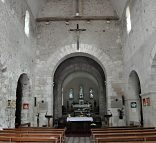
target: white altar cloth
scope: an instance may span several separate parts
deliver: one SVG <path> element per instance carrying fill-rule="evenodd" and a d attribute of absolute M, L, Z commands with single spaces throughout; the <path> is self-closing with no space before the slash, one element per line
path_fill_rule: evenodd
<path fill-rule="evenodd" d="M 88 121 L 92 122 L 93 120 L 93 118 L 91 117 L 67 117 L 67 122 L 71 121 L 75 122 L 73 121 Z"/>

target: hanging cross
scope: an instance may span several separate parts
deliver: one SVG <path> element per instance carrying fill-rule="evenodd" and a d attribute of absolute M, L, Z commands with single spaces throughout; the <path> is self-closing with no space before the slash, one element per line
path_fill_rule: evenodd
<path fill-rule="evenodd" d="M 79 24 L 77 24 L 77 28 L 75 29 L 70 29 L 70 31 L 76 32 L 77 36 L 77 50 L 79 50 L 79 42 L 80 36 L 80 32 L 86 31 L 86 29 L 79 29 Z"/>

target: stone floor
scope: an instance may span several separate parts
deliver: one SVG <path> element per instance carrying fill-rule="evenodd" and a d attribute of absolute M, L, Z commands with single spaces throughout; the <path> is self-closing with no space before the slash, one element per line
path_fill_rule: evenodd
<path fill-rule="evenodd" d="M 90 138 L 91 137 L 66 137 L 65 142 L 66 143 L 91 143 Z"/>

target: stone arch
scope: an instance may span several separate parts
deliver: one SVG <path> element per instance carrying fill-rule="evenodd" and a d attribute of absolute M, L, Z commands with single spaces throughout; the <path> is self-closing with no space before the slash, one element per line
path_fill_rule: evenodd
<path fill-rule="evenodd" d="M 56 65 L 53 71 L 53 76 L 57 68 L 60 64 L 61 63 L 65 60 L 72 57 L 81 56 L 87 57 L 92 59 L 96 61 L 102 68 L 106 76 L 107 72 L 106 69 L 103 64 L 102 62 L 104 61 L 102 61 L 93 55 L 89 54 L 90 53 L 78 52 L 73 52 L 75 53 L 71 53 L 66 55 L 59 60 Z"/>
<path fill-rule="evenodd" d="M 84 56 L 92 59 L 96 61 L 102 68 L 104 72 L 107 83 L 110 83 L 111 81 L 112 73 L 114 67 L 115 69 L 115 64 L 114 66 L 110 66 L 114 64 L 113 63 L 111 59 L 100 49 L 97 49 L 92 46 L 84 44 L 82 45 L 81 43 L 79 51 L 76 50 L 76 45 L 68 45 L 64 47 L 60 48 L 49 58 L 47 64 L 45 65 L 49 66 L 48 68 L 49 70 L 49 67 L 53 67 L 51 71 L 50 69 L 49 75 L 51 77 L 52 75 L 52 82 L 54 79 L 54 74 L 60 63 L 67 59 L 71 57 L 78 56 Z M 106 84 L 106 91 L 106 95 L 108 95 L 108 91 L 107 89 L 110 88 L 111 85 L 110 84 Z M 53 96 L 53 87 L 52 89 L 52 94 Z M 52 96 L 52 101 L 54 100 Z M 52 108 L 52 113 L 53 111 L 53 106 Z M 45 68 L 46 70 L 46 67 Z"/>
<path fill-rule="evenodd" d="M 43 66 L 38 67 L 38 68 L 42 67 L 41 72 L 44 69 L 47 69 L 49 74 L 53 77 L 56 70 L 59 64 L 66 59 L 75 56 L 85 56 L 91 58 L 97 62 L 102 68 L 106 76 L 107 77 L 111 76 L 111 74 L 114 67 L 114 70 L 116 66 L 120 66 L 123 64 L 120 62 L 118 62 L 114 64 L 111 58 L 107 55 L 103 49 L 98 49 L 90 45 L 86 44 L 80 44 L 80 47 L 79 52 L 76 48 L 76 45 L 74 44 L 70 45 L 66 45 L 65 47 L 58 47 L 56 51 L 52 54 L 50 55 L 46 61 L 46 64 L 44 64 L 44 68 L 43 67 Z"/>
<path fill-rule="evenodd" d="M 97 48 L 91 45 L 87 44 L 80 44 L 80 47 L 79 52 L 77 49 L 75 44 L 70 44 L 72 45 L 66 45 L 63 47 L 57 47 L 57 49 L 47 57 L 47 59 L 43 58 L 45 59 L 43 61 L 39 59 L 37 61 L 36 73 L 39 75 L 36 77 L 37 82 L 43 81 L 43 79 L 46 83 L 46 85 L 41 85 L 45 87 L 42 88 L 47 88 L 52 89 L 48 91 L 46 90 L 40 90 L 40 92 L 37 91 L 39 97 L 43 98 L 43 94 L 48 96 L 52 98 L 48 98 L 48 112 L 53 115 L 54 114 L 53 103 L 54 98 L 53 91 L 53 86 L 52 82 L 54 81 L 54 75 L 60 63 L 67 59 L 71 57 L 78 56 L 84 56 L 92 59 L 98 63 L 100 65 L 104 72 L 105 76 L 107 82 L 105 83 L 106 85 L 106 95 L 109 97 L 106 99 L 110 100 L 110 97 L 113 91 L 112 90 L 112 84 L 111 86 L 112 80 L 118 83 L 119 77 L 119 73 L 121 72 L 122 66 L 122 61 L 113 62 L 113 59 L 109 57 L 110 56 L 105 53 L 105 49 L 101 48 Z M 110 107 L 110 103 L 108 106 Z M 39 55 L 39 50 L 38 53 Z"/>
<path fill-rule="evenodd" d="M 153 49 L 151 53 L 151 57 L 150 61 L 151 65 L 150 74 L 150 82 L 149 80 L 150 85 L 149 86 L 150 92 L 153 92 L 154 91 L 155 93 L 156 89 L 155 91 L 156 87 L 156 47 L 154 48 Z"/>
<path fill-rule="evenodd" d="M 136 71 L 134 70 L 129 74 L 128 85 L 128 93 L 127 100 L 128 104 L 127 102 L 128 111 L 127 109 L 128 113 L 128 120 L 129 124 L 138 124 L 143 126 L 143 117 L 142 104 L 141 93 L 141 89 L 140 80 L 138 75 Z"/>
<path fill-rule="evenodd" d="M 24 74 L 21 74 L 19 78 L 17 83 L 16 96 L 16 103 L 15 120 L 15 127 L 19 127 L 21 124 L 30 122 L 31 121 L 30 117 L 31 119 L 30 113 L 32 109 L 30 108 L 31 106 L 31 102 L 30 104 L 31 99 L 29 98 L 31 98 L 30 83 L 28 75 L 26 73 L 22 73 Z"/>
<path fill-rule="evenodd" d="M 84 72 L 93 76 L 98 82 L 100 84 L 99 89 L 99 102 L 100 114 L 103 115 L 105 114 L 107 109 L 106 98 L 105 76 L 104 72 L 100 65 L 95 61 L 94 60 L 84 56 L 73 56 L 75 57 L 71 57 L 61 63 L 56 70 L 55 74 L 54 75 L 54 89 L 53 93 L 54 97 L 54 118 L 58 118 L 62 116 L 61 112 L 59 111 L 62 111 L 62 107 L 57 105 L 59 105 L 62 103 L 61 98 L 62 92 L 61 94 L 62 85 L 64 81 L 66 78 L 67 77 L 74 72 L 80 72 L 78 71 Z M 65 66 L 68 65 L 68 66 L 66 69 Z M 105 103 L 104 105 L 102 104 Z M 62 73 L 64 74 L 61 74 Z"/>

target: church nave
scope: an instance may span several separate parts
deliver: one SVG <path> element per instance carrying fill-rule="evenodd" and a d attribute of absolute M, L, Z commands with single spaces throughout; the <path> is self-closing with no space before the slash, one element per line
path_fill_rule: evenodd
<path fill-rule="evenodd" d="M 156 0 L 0 0 L 0 103 L 0 130 L 7 128 L 18 128 L 24 125 L 28 125 L 32 128 L 45 129 L 65 129 L 66 139 L 67 143 L 74 142 L 90 142 L 89 135 L 92 128 L 123 127 L 156 127 L 156 35 Z"/>

